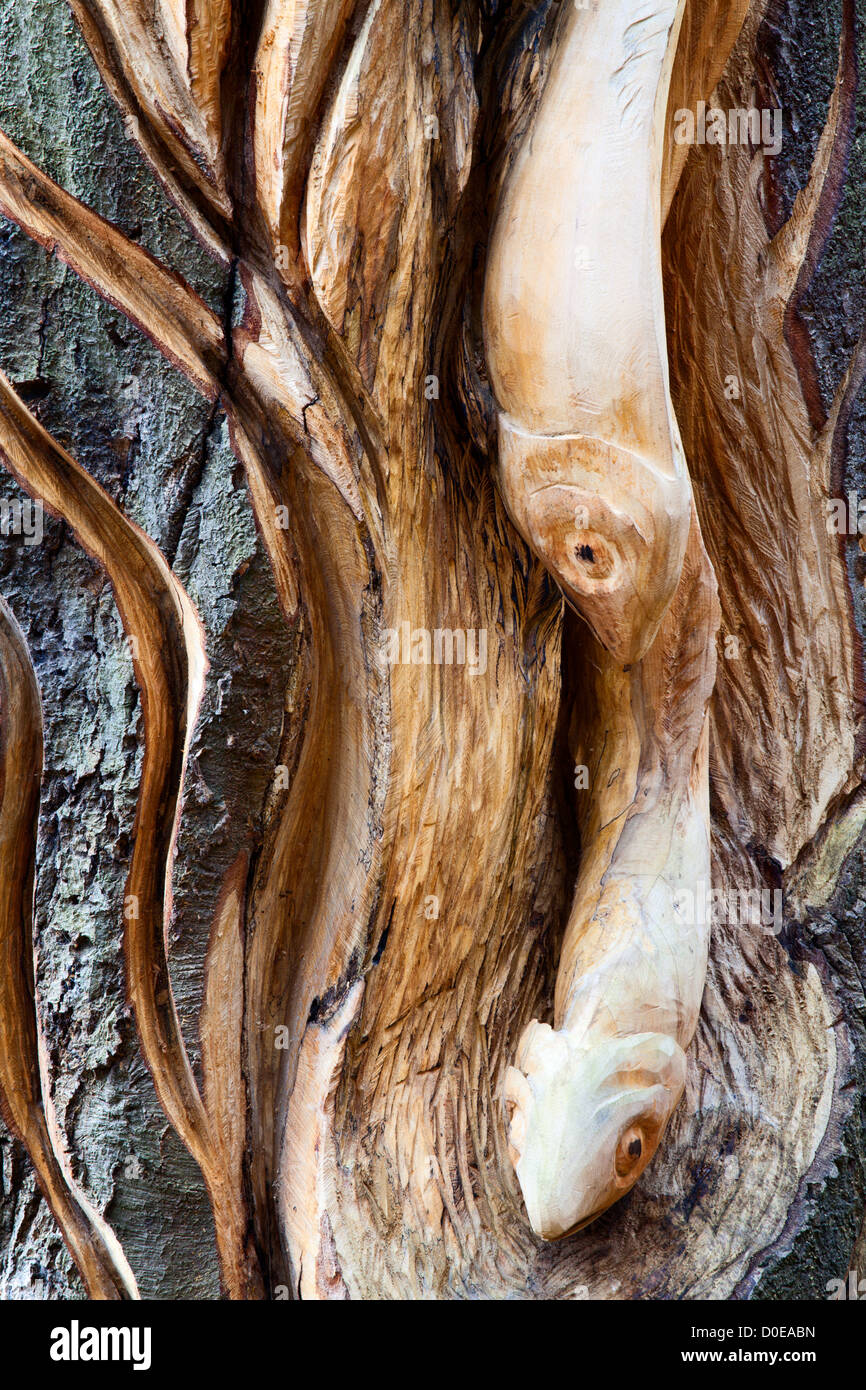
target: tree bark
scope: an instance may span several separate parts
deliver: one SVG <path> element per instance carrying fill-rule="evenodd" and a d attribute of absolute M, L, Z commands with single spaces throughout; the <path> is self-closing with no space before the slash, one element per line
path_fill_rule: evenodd
<path fill-rule="evenodd" d="M 0 14 L 0 205 L 8 217 L 0 243 L 0 439 L 7 497 L 45 503 L 44 541 L 2 536 L 4 726 L 31 732 L 3 746 L 5 785 L 32 789 L 38 771 L 36 675 L 45 735 L 37 841 L 27 840 L 26 797 L 6 801 L 19 866 L 0 941 L 29 941 L 26 865 L 35 848 L 34 976 L 0 992 L 0 1040 L 43 1032 L 44 1062 L 0 1077 L 9 1132 L 0 1141 L 0 1295 L 129 1296 L 126 1260 L 142 1296 L 209 1298 L 819 1298 L 859 1260 L 864 1214 L 863 582 L 857 537 L 831 531 L 827 504 L 866 489 L 863 154 L 857 139 L 866 112 L 856 60 L 862 0 L 826 0 L 809 19 L 794 0 L 575 7 L 552 0 L 401 0 L 130 5 L 122 27 L 109 0 L 37 0 Z M 677 143 L 675 112 L 782 110 L 783 142 Z M 599 1067 L 639 1097 L 614 1126 L 597 1118 Z M 683 911 L 707 891 L 727 905 L 721 921 Z M 38 1133 L 22 1124 L 24 1095 L 48 1116 Z"/>

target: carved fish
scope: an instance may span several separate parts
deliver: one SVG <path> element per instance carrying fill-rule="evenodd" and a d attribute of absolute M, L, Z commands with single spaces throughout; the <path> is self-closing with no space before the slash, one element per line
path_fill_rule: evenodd
<path fill-rule="evenodd" d="M 511 1153 L 533 1229 L 546 1238 L 559 1238 L 592 1220 L 632 1187 L 653 1155 L 685 1085 L 687 1048 L 696 1026 L 706 969 L 708 931 L 676 911 L 677 892 L 710 869 L 704 712 L 713 682 L 714 587 L 693 510 L 690 481 L 669 390 L 661 268 L 662 170 L 667 96 L 685 0 L 631 0 L 566 11 L 549 81 L 507 181 L 493 231 L 485 285 L 484 327 L 487 361 L 498 412 L 499 486 L 513 521 L 595 635 L 596 729 L 604 743 L 594 762 L 594 800 L 583 827 L 583 864 L 558 972 L 554 1028 L 534 1020 L 524 1032 L 505 1083 Z M 670 653 L 678 624 L 664 621 L 679 587 L 678 608 L 694 603 L 695 651 Z M 683 677 L 679 732 L 663 710 L 671 663 Z"/>

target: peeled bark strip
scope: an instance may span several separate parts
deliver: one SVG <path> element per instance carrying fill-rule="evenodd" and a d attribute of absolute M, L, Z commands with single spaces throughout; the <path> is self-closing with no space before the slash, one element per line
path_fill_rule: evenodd
<path fill-rule="evenodd" d="M 221 151 L 223 128 L 220 90 L 222 77 L 228 54 L 231 31 L 232 7 L 231 0 L 192 0 L 179 6 L 179 26 L 182 30 L 185 50 L 183 71 L 194 102 L 203 122 L 212 164 L 218 165 Z"/>
<path fill-rule="evenodd" d="M 7 604 L 0 599 L 0 880 L 4 884 L 0 900 L 0 1111 L 31 1157 L 40 1185 L 84 1281 L 88 1296 L 95 1299 L 138 1299 L 135 1278 L 112 1231 L 73 1182 L 53 1116 L 49 1090 L 44 1094 L 41 1072 L 33 957 L 33 893 L 40 783 L 42 771 L 42 716 L 39 689 L 23 636 Z"/>
<path fill-rule="evenodd" d="M 688 2 L 684 7 L 670 81 L 662 156 L 661 185 L 661 220 L 664 225 L 692 146 L 676 139 L 677 115 L 684 110 L 694 112 L 698 102 L 710 99 L 722 75 L 750 8 L 749 0 L 702 0 L 702 4 Z"/>
<path fill-rule="evenodd" d="M 246 1087 L 243 1064 L 244 980 L 244 916 L 249 855 L 243 851 L 232 866 L 222 889 L 212 927 L 205 969 L 205 991 L 199 1026 L 202 1053 L 203 1103 L 210 1125 L 214 1154 L 205 1173 L 218 1174 L 214 1200 L 217 1234 L 228 1292 L 235 1298 L 261 1297 L 261 1272 L 247 1230 L 249 1219 L 243 1195 L 245 1188 L 244 1162 L 247 1139 Z"/>

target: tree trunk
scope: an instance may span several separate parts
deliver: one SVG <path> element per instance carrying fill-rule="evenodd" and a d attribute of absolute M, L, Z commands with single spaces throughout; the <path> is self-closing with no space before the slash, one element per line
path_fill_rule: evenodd
<path fill-rule="evenodd" d="M 552 0 L 197 0 L 194 5 L 93 0 L 0 9 L 0 453 L 8 475 L 4 507 L 0 629 L 0 1108 L 0 1289 L 3 1297 L 377 1298 L 822 1298 L 862 1255 L 864 1216 L 863 586 L 856 499 L 866 493 L 864 228 L 860 0 L 826 0 L 814 17 L 762 0 L 632 0 L 574 5 Z"/>

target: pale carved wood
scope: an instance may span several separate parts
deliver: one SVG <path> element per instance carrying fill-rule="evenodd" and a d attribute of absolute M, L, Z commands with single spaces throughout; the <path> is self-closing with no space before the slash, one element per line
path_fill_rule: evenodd
<path fill-rule="evenodd" d="M 172 999 L 165 945 L 186 752 L 207 663 L 196 612 L 158 550 L 50 437 L 4 379 L 0 393 L 0 454 L 19 482 L 65 520 L 110 577 L 126 632 L 137 639 L 145 757 L 124 921 L 130 997 L 160 1103 L 199 1163 L 212 1200 L 225 1290 L 233 1297 L 571 1296 L 723 1296 L 750 1291 L 770 1254 L 803 1219 L 804 1184 L 826 1172 L 847 1110 L 847 1042 L 826 961 L 787 973 L 776 936 L 692 919 L 678 906 L 682 890 L 763 884 L 769 856 L 803 917 L 830 887 L 859 822 L 858 661 L 842 560 L 823 528 L 822 506 L 865 354 L 858 352 L 825 423 L 810 420 L 787 316 L 814 256 L 850 124 L 851 54 L 848 6 L 837 84 L 812 176 L 786 225 L 769 234 L 756 195 L 760 151 L 674 146 L 673 112 L 720 91 L 726 104 L 749 105 L 763 0 L 516 6 L 493 21 L 475 0 L 268 1 L 255 20 L 224 0 L 70 3 L 130 133 L 199 238 L 238 277 L 244 320 L 222 325 L 186 284 L 61 190 L 0 136 L 0 209 L 124 311 L 226 416 L 295 648 L 282 750 L 255 852 L 232 865 L 213 924 L 201 1014 L 202 1080 L 192 1074 Z M 135 1296 L 121 1253 L 52 1167 L 60 1138 L 27 1132 L 20 1107 L 35 1085 L 31 1045 L 27 1072 L 0 1071 L 4 1111 L 29 1148 L 58 1221 L 93 1296 Z M 389 663 L 388 635 L 402 627 L 485 632 L 485 669 Z M 33 679 L 14 624 L 3 625 L 4 730 L 18 701 L 29 710 L 29 752 L 13 759 L 20 778 L 39 761 Z M 717 666 L 716 638 L 776 612 L 778 646 L 755 639 L 743 667 Z M 0 1039 L 33 1027 L 32 987 L 3 989 Z M 8 868 L 25 900 L 36 832 L 28 802 Z M 734 410 L 711 367 L 738 362 L 745 388 Z M 785 537 L 791 512 L 814 543 L 806 569 Z M 731 297 L 723 256 L 732 248 L 751 283 Z M 711 1199 L 690 1202 L 696 1161 L 712 1169 Z M 768 517 L 743 574 L 746 517 Z M 742 1001 L 759 987 L 769 1001 L 756 1017 Z M 574 764 L 592 770 L 588 788 L 572 791 Z"/>
<path fill-rule="evenodd" d="M 671 0 L 667 5 L 602 6 L 568 13 L 538 111 L 508 176 L 490 243 L 484 301 L 486 356 L 497 406 L 500 488 L 513 521 L 592 629 L 599 645 L 596 720 L 616 733 L 592 765 L 597 792 L 583 827 L 583 863 L 558 970 L 554 1026 L 532 1021 L 506 1079 L 510 1145 L 533 1229 L 550 1238 L 581 1228 L 629 1190 L 652 1157 L 685 1084 L 685 1053 L 697 1021 L 705 976 L 709 928 L 677 911 L 677 891 L 709 880 L 709 815 L 704 715 L 713 684 L 716 607 L 669 390 L 661 268 L 661 180 L 669 82 L 684 6 Z M 683 662 L 685 612 L 694 626 L 694 676 Z M 681 582 L 689 595 L 663 633 L 658 632 Z M 665 707 L 676 702 L 677 728 L 665 726 Z M 690 532 L 689 581 L 680 577 Z M 678 681 L 673 701 L 668 685 L 673 670 Z M 626 188 L 630 214 L 620 216 Z"/>

